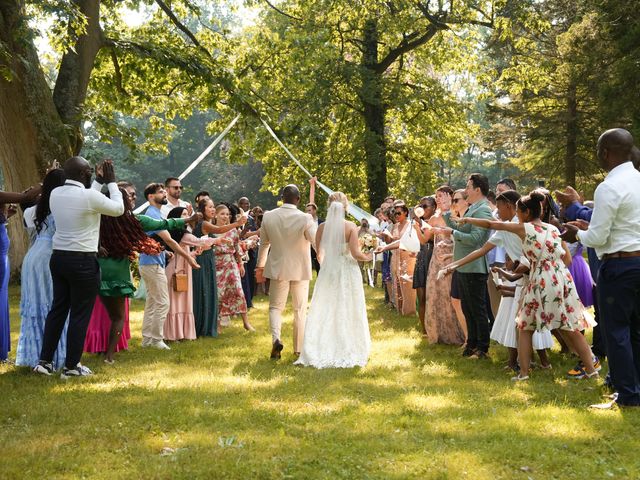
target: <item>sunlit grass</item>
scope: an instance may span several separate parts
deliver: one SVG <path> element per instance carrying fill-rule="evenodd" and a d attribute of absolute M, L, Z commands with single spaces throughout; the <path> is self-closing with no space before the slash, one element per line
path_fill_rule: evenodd
<path fill-rule="evenodd" d="M 569 382 L 563 376 L 574 360 L 552 352 L 553 371 L 535 372 L 530 383 L 513 385 L 503 367 L 506 351 L 493 347 L 491 361 L 479 362 L 461 358 L 459 348 L 425 344 L 416 330 L 415 318 L 402 318 L 383 306 L 381 291 L 367 290 L 373 344 L 370 363 L 363 369 L 321 371 L 293 366 L 290 314 L 286 315 L 283 338 L 286 348 L 281 362 L 269 361 L 270 340 L 265 297 L 258 298 L 250 319 L 258 331 L 245 334 L 238 320 L 218 338 L 174 343 L 170 352 L 140 349 L 141 303 L 133 303 L 130 351 L 118 354 L 116 366 L 105 365 L 99 356 L 85 355 L 83 361 L 97 373 L 92 377 L 69 382 L 35 376 L 26 369 L 0 365 L 0 391 L 4 395 L 0 412 L 0 479 L 9 478 L 257 478 L 266 479 L 299 478 L 544 479 L 640 478 L 637 434 L 640 423 L 638 411 L 590 411 L 586 406 L 602 399 L 600 381 Z M 13 354 L 19 331 L 16 288 L 11 290 Z"/>

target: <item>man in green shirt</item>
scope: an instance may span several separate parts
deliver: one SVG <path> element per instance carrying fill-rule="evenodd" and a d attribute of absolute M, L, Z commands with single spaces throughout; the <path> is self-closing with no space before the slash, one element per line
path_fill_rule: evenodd
<path fill-rule="evenodd" d="M 467 345 L 462 355 L 474 358 L 488 358 L 489 340 L 489 326 L 487 308 L 487 281 L 489 270 L 488 263 L 484 256 L 458 269 L 457 278 L 461 296 L 462 309 L 466 320 L 468 332 Z M 461 226 L 450 218 L 450 211 L 442 215 L 447 226 L 445 230 L 450 232 L 454 240 L 454 261 L 462 258 L 484 245 L 489 238 L 490 230 L 467 224 Z M 466 187 L 467 201 L 470 205 L 464 217 L 494 220 L 491 207 L 486 197 L 489 191 L 489 182 L 486 176 L 478 173 L 472 173 L 469 178 Z"/>

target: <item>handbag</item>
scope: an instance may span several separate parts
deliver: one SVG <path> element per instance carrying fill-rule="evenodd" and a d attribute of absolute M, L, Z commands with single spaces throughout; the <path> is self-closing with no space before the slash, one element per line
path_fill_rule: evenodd
<path fill-rule="evenodd" d="M 173 290 L 176 292 L 186 292 L 188 289 L 188 276 L 184 270 L 180 272 L 175 272 L 173 275 Z"/>
<path fill-rule="evenodd" d="M 399 248 L 409 252 L 416 253 L 420 251 L 420 242 L 418 238 L 417 239 L 417 234 L 413 231 L 413 227 L 410 222 L 400 239 Z"/>

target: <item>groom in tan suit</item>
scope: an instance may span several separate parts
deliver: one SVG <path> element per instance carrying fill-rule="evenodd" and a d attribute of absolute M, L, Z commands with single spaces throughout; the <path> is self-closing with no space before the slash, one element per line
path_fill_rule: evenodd
<path fill-rule="evenodd" d="M 287 185 L 282 192 L 283 205 L 277 209 L 265 212 L 260 230 L 260 246 L 255 274 L 258 282 L 263 282 L 265 278 L 270 278 L 269 299 L 269 316 L 273 345 L 271 353 L 271 359 L 279 359 L 284 347 L 280 340 L 282 319 L 282 312 L 286 304 L 289 291 L 291 291 L 294 320 L 293 331 L 294 353 L 299 354 L 303 343 L 309 285 L 312 274 L 310 250 L 310 245 L 315 245 L 316 224 L 311 216 L 297 209 L 300 199 L 300 193 L 297 185 Z"/>

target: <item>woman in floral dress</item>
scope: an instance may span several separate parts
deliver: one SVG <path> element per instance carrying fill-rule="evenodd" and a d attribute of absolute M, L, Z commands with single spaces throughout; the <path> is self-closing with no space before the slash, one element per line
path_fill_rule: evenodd
<path fill-rule="evenodd" d="M 511 232 L 517 234 L 523 241 L 523 251 L 531 265 L 529 283 L 523 293 L 516 321 L 519 329 L 518 350 L 521 373 L 512 380 L 517 381 L 528 379 L 532 352 L 532 338 L 534 331 L 558 329 L 567 343 L 579 356 L 584 366 L 578 370 L 574 378 L 590 378 L 598 375 L 591 350 L 585 338 L 580 332 L 590 326 L 579 298 L 572 278 L 565 264 L 570 262 L 570 255 L 555 226 L 541 222 L 543 195 L 535 191 L 523 197 L 517 202 L 517 213 L 520 223 L 515 223 L 466 218 L 460 223 L 471 223 L 480 227 Z"/>
<path fill-rule="evenodd" d="M 220 236 L 228 240 L 216 248 L 216 270 L 218 301 L 218 313 L 220 318 L 242 315 L 244 329 L 251 331 L 255 330 L 248 321 L 246 300 L 242 288 L 241 278 L 244 273 L 244 266 L 241 260 L 240 243 L 240 236 L 238 230 L 234 228 Z M 219 204 L 216 208 L 216 225 L 223 226 L 233 223 L 236 219 L 231 219 L 231 213 L 227 205 Z M 220 321 L 221 326 L 227 323 Z"/>

